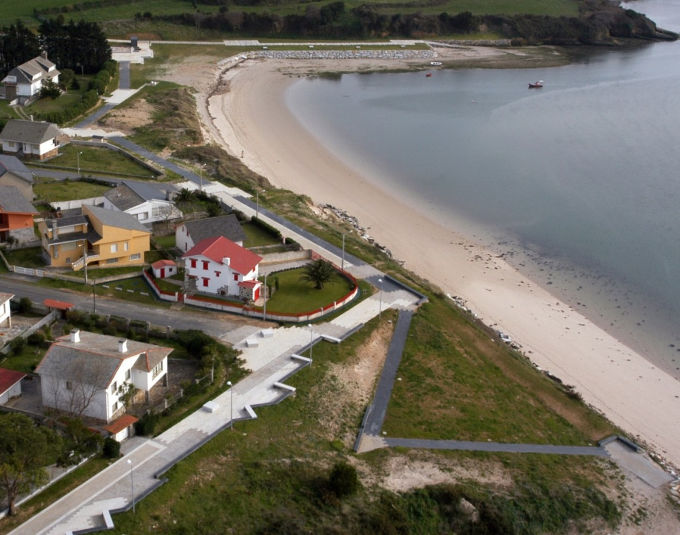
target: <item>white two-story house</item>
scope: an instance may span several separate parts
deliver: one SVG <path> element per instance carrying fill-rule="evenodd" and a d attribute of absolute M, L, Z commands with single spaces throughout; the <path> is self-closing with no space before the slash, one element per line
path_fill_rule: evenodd
<path fill-rule="evenodd" d="M 183 255 L 185 263 L 185 276 L 196 280 L 196 289 L 201 292 L 225 296 L 239 297 L 255 301 L 260 297 L 262 283 L 258 279 L 258 267 L 262 258 L 256 254 L 221 236 L 203 239 Z"/>
<path fill-rule="evenodd" d="M 48 81 L 58 84 L 60 72 L 57 69 L 55 64 L 47 59 L 46 53 L 28 61 L 12 69 L 0 82 L 3 86 L 6 99 L 11 103 L 16 102 L 21 105 L 25 105 L 38 96 L 43 86 L 44 82 Z"/>
<path fill-rule="evenodd" d="M 42 406 L 55 408 L 76 416 L 88 416 L 108 423 L 125 413 L 125 400 L 132 388 L 148 393 L 152 388 L 160 383 L 167 386 L 167 374 L 168 356 L 173 349 L 150 344 L 84 331 L 73 330 L 70 334 L 59 338 L 52 344 L 35 371 L 41 377 Z"/>
<path fill-rule="evenodd" d="M 104 209 L 121 211 L 136 217 L 139 222 L 146 225 L 156 222 L 180 218 L 182 214 L 167 197 L 175 190 L 174 186 L 153 184 L 134 181 L 123 181 L 116 187 L 104 194 Z"/>

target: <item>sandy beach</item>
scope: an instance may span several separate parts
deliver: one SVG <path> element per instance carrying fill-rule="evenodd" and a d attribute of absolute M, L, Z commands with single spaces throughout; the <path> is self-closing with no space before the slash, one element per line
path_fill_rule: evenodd
<path fill-rule="evenodd" d="M 378 242 L 388 247 L 396 258 L 405 261 L 405 267 L 428 279 L 451 295 L 461 296 L 472 310 L 485 322 L 509 334 L 533 362 L 576 388 L 585 401 L 605 414 L 608 418 L 676 466 L 680 466 L 680 382 L 598 327 L 579 312 L 527 278 L 500 258 L 440 220 L 424 206 L 418 206 L 399 192 L 379 188 L 386 182 L 361 174 L 362 162 L 353 162 L 351 167 L 337 158 L 307 132 L 287 109 L 283 98 L 285 89 L 295 78 L 316 71 L 398 68 L 397 62 L 345 61 L 339 66 L 337 61 L 247 60 L 232 68 L 220 67 L 221 89 L 210 98 L 202 114 L 211 123 L 208 128 L 210 136 L 254 170 L 268 178 L 273 185 L 308 195 L 316 204 L 329 203 L 354 215 Z M 470 48 L 447 51 L 445 61 L 481 61 L 510 52 Z"/>

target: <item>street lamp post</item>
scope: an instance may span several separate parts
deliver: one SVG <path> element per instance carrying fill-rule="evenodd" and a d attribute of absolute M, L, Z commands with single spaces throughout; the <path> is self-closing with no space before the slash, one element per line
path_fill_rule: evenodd
<path fill-rule="evenodd" d="M 345 253 L 345 235 L 343 232 L 342 239 L 342 262 L 341 266 L 343 272 L 344 271 Z"/>
<path fill-rule="evenodd" d="M 259 219 L 259 190 L 256 190 L 256 218 Z"/>
<path fill-rule="evenodd" d="M 127 459 L 127 463 L 130 467 L 131 490 L 131 497 L 133 513 L 135 513 L 136 512 L 135 507 L 134 484 L 133 473 L 133 464 L 131 459 Z"/>
<path fill-rule="evenodd" d="M 231 426 L 232 432 L 234 428 L 233 413 L 233 392 L 232 383 L 231 381 L 227 381 L 227 386 L 229 386 L 230 390 L 230 414 Z"/>
<path fill-rule="evenodd" d="M 80 175 L 80 155 L 82 155 L 82 152 L 78 151 L 77 152 L 77 173 L 79 177 Z"/>
<path fill-rule="evenodd" d="M 95 289 L 96 283 L 96 279 L 94 279 L 93 282 L 92 286 L 93 304 L 93 314 L 96 314 L 96 293 Z"/>
<path fill-rule="evenodd" d="M 380 285 L 379 290 L 379 319 L 381 318 L 382 304 L 382 294 L 383 292 L 382 287 L 383 279 L 379 277 L 378 281 Z"/>

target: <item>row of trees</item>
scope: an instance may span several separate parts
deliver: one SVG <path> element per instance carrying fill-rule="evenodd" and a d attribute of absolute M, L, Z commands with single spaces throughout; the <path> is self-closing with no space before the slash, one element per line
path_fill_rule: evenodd
<path fill-rule="evenodd" d="M 71 69 L 80 74 L 94 74 L 103 69 L 107 61 L 111 59 L 111 49 L 101 28 L 97 23 L 70 20 L 67 24 L 61 15 L 55 19 L 45 20 L 40 24 L 37 35 L 20 21 L 0 30 L 0 76 L 4 76 L 11 69 L 39 55 L 41 51 L 47 52 L 49 59 L 55 63 L 59 69 Z"/>

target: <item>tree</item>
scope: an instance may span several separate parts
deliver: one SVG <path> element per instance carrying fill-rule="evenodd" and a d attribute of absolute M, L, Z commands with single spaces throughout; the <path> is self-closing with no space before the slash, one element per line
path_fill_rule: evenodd
<path fill-rule="evenodd" d="M 322 289 L 325 282 L 328 282 L 332 277 L 335 271 L 332 265 L 328 262 L 322 259 L 318 259 L 306 265 L 303 273 L 300 278 L 302 280 L 315 283 L 315 289 Z"/>
<path fill-rule="evenodd" d="M 31 487 L 44 483 L 47 479 L 47 474 L 44 467 L 51 463 L 61 443 L 60 437 L 53 431 L 45 427 L 37 426 L 29 417 L 19 414 L 11 413 L 9 414 L 0 414 L 0 484 L 6 493 L 9 509 L 9 515 L 15 514 L 15 502 L 20 493 L 27 492 Z"/>
<path fill-rule="evenodd" d="M 338 462 L 333 467 L 328 480 L 329 489 L 339 498 L 352 495 L 357 491 L 360 485 L 356 469 L 352 466 L 344 462 Z"/>
<path fill-rule="evenodd" d="M 32 31 L 25 27 L 19 19 L 15 24 L 0 30 L 0 77 L 2 77 L 13 68 L 18 66 L 39 55 L 40 50 L 37 36 Z"/>
<path fill-rule="evenodd" d="M 103 359 L 95 359 L 82 355 L 72 359 L 61 367 L 61 376 L 67 379 L 52 378 L 50 393 L 53 398 L 52 406 L 61 410 L 74 417 L 80 417 L 85 413 L 97 394 L 106 388 L 110 377 L 111 371 Z"/>

